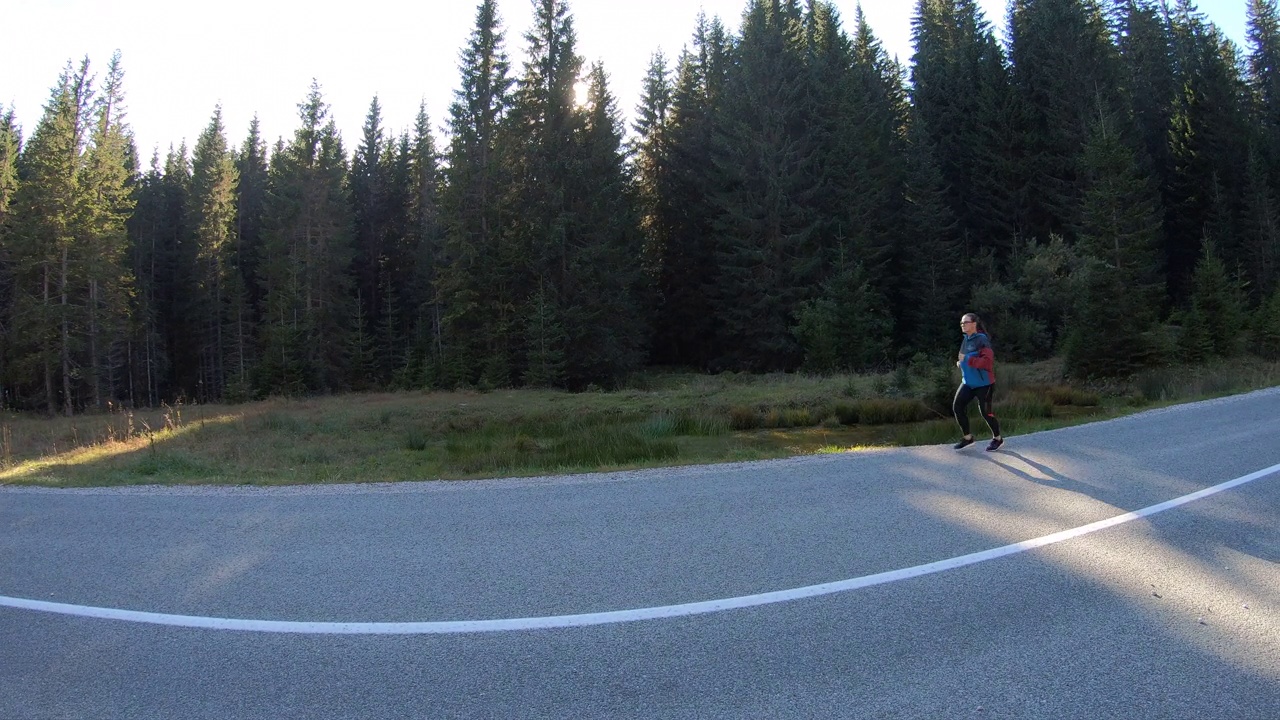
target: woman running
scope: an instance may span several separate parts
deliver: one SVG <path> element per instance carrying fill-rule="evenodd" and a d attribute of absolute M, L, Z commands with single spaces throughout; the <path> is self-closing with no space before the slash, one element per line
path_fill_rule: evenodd
<path fill-rule="evenodd" d="M 998 421 L 994 414 L 992 407 L 995 377 L 994 372 L 994 356 L 990 340 L 978 316 L 968 312 L 961 318 L 961 328 L 965 336 L 958 354 L 957 366 L 962 370 L 962 380 L 953 402 L 953 412 L 963 434 L 962 440 L 954 446 L 958 451 L 975 442 L 971 431 L 967 410 L 971 401 L 976 398 L 985 421 L 994 436 L 985 450 L 996 451 L 1003 443 Z"/>

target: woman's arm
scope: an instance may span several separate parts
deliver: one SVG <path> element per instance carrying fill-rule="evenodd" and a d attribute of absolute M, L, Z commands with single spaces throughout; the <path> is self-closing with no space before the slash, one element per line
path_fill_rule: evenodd
<path fill-rule="evenodd" d="M 967 361 L 970 367 L 989 371 L 993 370 L 994 364 L 994 355 L 993 350 L 989 347 L 983 347 L 976 353 L 970 355 Z"/>

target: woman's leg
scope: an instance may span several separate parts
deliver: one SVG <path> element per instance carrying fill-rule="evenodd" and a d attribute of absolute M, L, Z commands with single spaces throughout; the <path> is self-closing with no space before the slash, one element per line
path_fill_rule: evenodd
<path fill-rule="evenodd" d="M 994 383 L 973 391 L 978 400 L 980 409 L 986 423 L 990 429 L 994 438 L 1001 438 L 999 421 L 994 414 L 993 409 L 993 405 Z"/>
<path fill-rule="evenodd" d="M 968 406 L 974 397 L 973 391 L 965 384 L 961 383 L 956 392 L 953 402 L 953 414 L 962 431 L 964 437 L 967 439 L 971 437 L 971 432 L 969 419 L 967 413 Z"/>

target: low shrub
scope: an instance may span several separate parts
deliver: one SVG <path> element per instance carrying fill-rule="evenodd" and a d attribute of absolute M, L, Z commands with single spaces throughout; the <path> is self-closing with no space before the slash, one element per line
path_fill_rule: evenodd
<path fill-rule="evenodd" d="M 1054 406 L 1096 407 L 1102 402 L 1098 393 L 1068 386 L 1053 386 L 1044 390 L 1044 396 Z"/>
<path fill-rule="evenodd" d="M 427 447 L 429 441 L 427 432 L 421 427 L 415 426 L 405 431 L 402 440 L 402 448 L 416 452 L 424 451 Z"/>
<path fill-rule="evenodd" d="M 729 422 L 732 430 L 739 431 L 756 429 L 762 426 L 762 420 L 759 414 L 752 408 L 741 406 L 735 406 L 730 409 L 730 417 Z"/>

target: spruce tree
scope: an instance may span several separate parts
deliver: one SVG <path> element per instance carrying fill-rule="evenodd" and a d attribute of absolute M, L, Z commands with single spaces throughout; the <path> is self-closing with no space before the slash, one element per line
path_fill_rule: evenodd
<path fill-rule="evenodd" d="M 640 102 L 636 108 L 636 119 L 632 127 L 637 136 L 633 144 L 632 159 L 640 226 L 643 237 L 642 263 L 648 282 L 645 303 L 650 320 L 656 315 L 661 296 L 659 286 L 662 275 L 664 256 L 673 243 L 673 230 L 680 207 L 680 199 L 672 196 L 670 133 L 671 129 L 673 88 L 665 54 L 657 51 L 651 58 L 642 87 Z"/>
<path fill-rule="evenodd" d="M 904 182 L 904 246 L 910 254 L 910 261 L 905 264 L 902 278 L 903 294 L 911 300 L 904 302 L 899 313 L 900 332 L 908 348 L 918 351 L 933 351 L 951 347 L 954 335 L 954 320 L 962 299 L 968 294 L 968 284 L 964 275 L 957 272 L 957 263 L 962 256 L 957 237 L 957 221 L 947 201 L 946 189 L 931 146 L 919 122 L 910 122 L 907 135 L 906 175 Z"/>
<path fill-rule="evenodd" d="M 349 270 L 352 254 L 352 216 L 346 185 L 347 168 L 341 140 L 316 82 L 299 108 L 301 124 L 292 141 L 271 159 L 262 268 L 267 310 L 261 327 L 262 359 L 257 384 L 258 392 L 325 392 L 343 389 L 346 378 L 347 353 L 354 314 Z"/>
<path fill-rule="evenodd" d="M 1152 176 L 1157 188 L 1164 188 L 1172 169 L 1169 135 L 1175 100 L 1178 93 L 1176 73 L 1172 47 L 1173 41 L 1171 29 L 1164 18 L 1160 4 L 1155 0 L 1124 0 L 1117 4 L 1117 16 L 1114 33 L 1120 56 L 1120 83 L 1126 94 L 1136 137 L 1137 161 Z"/>
<path fill-rule="evenodd" d="M 714 224 L 718 272 L 713 299 L 722 348 L 717 362 L 723 367 L 757 371 L 795 368 L 804 357 L 791 331 L 800 304 L 815 295 L 812 283 L 819 259 L 813 203 L 820 181 L 816 168 L 815 144 L 804 123 L 811 85 L 804 64 L 803 20 L 794 4 L 772 0 L 754 0 L 748 5 L 722 107 L 712 159 L 718 177 L 714 195 L 719 213 Z"/>
<path fill-rule="evenodd" d="M 1253 339 L 1253 349 L 1260 357 L 1272 361 L 1280 361 L 1280 287 L 1276 287 L 1258 308 L 1254 316 L 1252 325 Z"/>
<path fill-rule="evenodd" d="M 376 94 L 370 104 L 362 130 L 362 138 L 354 153 L 349 180 L 354 223 L 355 255 L 353 265 L 356 292 L 361 302 L 360 316 L 370 329 L 381 325 L 384 305 L 382 296 L 383 280 L 390 259 L 387 253 L 389 213 L 387 202 L 388 180 L 386 176 L 387 166 L 384 160 L 386 141 L 379 100 Z M 375 372 L 379 363 L 373 362 L 358 372 Z M 373 335 L 367 332 L 362 335 L 372 342 Z"/>
<path fill-rule="evenodd" d="M 1083 189 L 1080 177 L 1082 154 L 1087 141 L 1090 115 L 1100 110 L 1109 115 L 1123 111 L 1124 104 L 1119 93 L 1121 73 L 1118 56 L 1098 0 L 1012 0 L 1010 11 L 1010 47 L 1014 85 L 1027 110 L 1025 142 L 1027 177 L 1028 232 L 1034 237 L 1045 238 L 1052 232 L 1072 237 Z"/>
<path fill-rule="evenodd" d="M 1206 229 L 1210 228 L 1223 260 L 1234 266 L 1242 261 L 1241 203 L 1246 194 L 1249 135 L 1244 103 L 1248 93 L 1242 77 L 1238 49 L 1187 0 L 1178 0 L 1170 15 L 1179 82 L 1182 90 L 1176 100 L 1170 134 L 1173 169 L 1163 193 L 1166 213 L 1165 240 L 1169 293 L 1174 305 L 1184 305 L 1192 291 L 1191 279 Z"/>
<path fill-rule="evenodd" d="M 67 64 L 19 161 L 19 175 L 23 179 L 12 201 L 12 228 L 5 240 L 11 260 L 15 295 L 8 329 L 17 338 L 12 348 L 14 371 L 30 387 L 40 387 L 46 412 L 72 415 L 76 400 L 72 387 L 74 366 L 83 328 L 76 304 L 84 300 L 76 290 L 84 275 L 78 261 L 86 248 L 84 233 L 83 157 L 92 123 L 92 91 L 87 57 L 77 69 Z"/>
<path fill-rule="evenodd" d="M 21 145 L 20 129 L 16 122 L 14 108 L 0 112 L 0 233 L 3 231 L 9 208 L 18 184 L 17 166 Z"/>
<path fill-rule="evenodd" d="M 911 96 L 916 120 L 942 177 L 952 215 L 956 218 L 955 236 L 961 241 L 962 264 L 984 252 L 997 252 L 1003 260 L 1011 253 L 1016 236 L 1030 232 L 1019 208 L 1019 193 L 1024 185 L 1017 163 L 1022 155 L 1017 98 L 1013 94 L 1004 54 L 980 8 L 974 0 L 918 0 L 913 21 L 914 53 L 911 70 Z"/>
<path fill-rule="evenodd" d="M 1246 186 L 1241 227 L 1244 236 L 1242 240 L 1242 260 L 1250 279 L 1250 293 L 1260 302 L 1270 294 L 1272 290 L 1280 284 L 1280 204 L 1268 180 L 1268 168 L 1262 152 L 1256 143 L 1249 147 Z"/>
<path fill-rule="evenodd" d="M 9 376 L 8 363 L 9 346 L 13 341 L 9 328 L 10 311 L 13 301 L 13 284 L 11 259 L 6 251 L 8 244 L 6 239 L 9 207 L 18 186 L 17 163 L 21 146 L 20 129 L 16 123 L 14 110 L 11 106 L 7 111 L 0 112 L 0 409 L 6 408 L 10 402 L 7 388 L 12 380 Z"/>
<path fill-rule="evenodd" d="M 68 63 L 36 129 L 19 160 L 20 183 L 13 197 L 5 243 L 13 295 L 7 330 L 12 334 L 9 373 L 16 381 L 15 388 L 42 394 L 45 410 L 69 415 L 85 405 L 101 406 L 114 396 L 117 373 L 126 363 L 119 351 L 127 332 L 130 277 L 123 261 L 127 239 L 125 220 L 132 208 L 133 159 L 136 155 L 123 118 L 123 73 L 117 52 L 110 63 L 103 93 L 94 93 L 87 57 L 76 69 Z"/>
<path fill-rule="evenodd" d="M 1162 360 L 1154 331 L 1163 295 L 1161 267 L 1157 258 L 1161 229 L 1161 215 L 1157 195 L 1140 169 L 1134 153 L 1123 141 L 1116 121 L 1111 117 L 1102 117 L 1096 122 L 1082 161 L 1083 194 L 1078 249 L 1097 261 L 1088 264 L 1064 345 L 1068 369 L 1078 377 L 1121 377 Z"/>
<path fill-rule="evenodd" d="M 1253 112 L 1261 132 L 1262 140 L 1260 151 L 1268 170 L 1267 182 L 1272 189 L 1280 188 L 1280 11 L 1275 0 L 1248 0 L 1246 37 L 1249 45 L 1248 66 L 1248 79 L 1253 101 Z"/>
<path fill-rule="evenodd" d="M 485 0 L 478 6 L 474 28 L 460 61 L 461 85 L 449 110 L 450 143 L 441 200 L 441 217 L 445 229 L 435 283 L 439 330 L 435 343 L 440 370 L 439 383 L 445 386 L 471 385 L 485 375 L 496 385 L 510 381 L 511 351 L 509 338 L 516 325 L 513 313 L 517 300 L 510 280 L 504 276 L 499 240 L 508 222 L 509 173 L 499 132 L 508 111 L 512 81 L 495 0 Z"/>
<path fill-rule="evenodd" d="M 615 100 L 609 90 L 604 67 L 596 63 L 589 72 L 586 106 L 581 109 L 585 116 L 578 162 L 578 187 L 570 206 L 577 238 L 570 261 L 572 273 L 570 280 L 561 290 L 569 346 L 573 351 L 566 357 L 565 379 L 571 388 L 589 385 L 614 386 L 642 363 L 642 350 L 648 331 L 641 297 L 643 277 L 639 267 L 643 244 L 634 186 L 629 175 L 623 145 L 623 125 Z"/>
<path fill-rule="evenodd" d="M 240 323 L 244 322 L 243 311 L 237 307 L 243 299 L 235 240 L 237 179 L 233 154 L 228 147 L 220 107 L 215 108 L 209 124 L 197 139 L 192 160 L 191 192 L 188 199 L 187 224 L 193 249 L 192 283 L 185 289 L 189 337 L 197 358 L 195 386 L 183 389 L 192 396 L 204 402 L 222 398 L 234 373 L 243 366 L 238 357 L 242 347 Z"/>
<path fill-rule="evenodd" d="M 186 340 L 187 320 L 185 313 L 183 289 L 191 283 L 191 268 L 195 265 L 190 250 L 187 210 L 191 188 L 192 170 L 188 149 L 184 141 L 176 148 L 171 146 L 166 155 L 158 189 L 158 213 L 155 230 L 156 240 L 147 263 L 149 279 L 152 286 L 156 305 L 158 327 L 165 355 L 154 359 L 168 371 L 158 379 L 158 393 L 161 398 L 175 398 L 181 395 L 185 373 L 196 366 L 196 360 L 188 354 L 194 346 Z"/>
<path fill-rule="evenodd" d="M 268 176 L 268 156 L 266 144 L 260 133 L 260 124 L 256 114 L 250 123 L 248 134 L 236 153 L 237 198 L 236 203 L 236 256 L 242 284 L 246 291 L 246 307 L 243 312 L 243 325 L 254 328 L 261 316 L 263 301 L 258 280 L 258 263 L 262 255 L 264 218 Z M 242 349 L 240 353 L 246 364 L 251 365 L 253 354 L 251 336 L 236 339 Z"/>
<path fill-rule="evenodd" d="M 87 389 L 86 403 L 100 409 L 118 397 L 118 388 L 128 371 L 127 348 L 131 308 L 129 301 L 134 285 L 127 261 L 128 239 L 127 220 L 136 206 L 133 192 L 137 177 L 136 152 L 130 130 L 124 121 L 125 111 L 121 57 L 117 50 L 110 60 L 104 85 L 95 103 L 94 122 L 82 169 L 83 205 L 83 262 L 85 274 L 85 348 L 87 355 L 81 362 Z"/>
<path fill-rule="evenodd" d="M 819 297 L 802 303 L 796 314 L 798 320 L 793 332 L 805 353 L 803 366 L 809 371 L 822 373 L 841 372 L 864 372 L 885 364 L 888 359 L 893 321 L 883 298 L 874 288 L 860 265 L 854 264 L 843 267 L 826 282 Z"/>
<path fill-rule="evenodd" d="M 1084 189 L 1079 227 L 1079 245 L 1082 251 L 1091 254 L 1118 272 L 1129 302 L 1121 309 L 1127 314 L 1153 323 L 1160 315 L 1160 283 L 1163 276 L 1158 254 L 1161 235 L 1161 213 L 1158 196 L 1141 170 L 1134 153 L 1124 141 L 1118 123 L 1111 117 L 1102 117 L 1096 122 L 1082 158 L 1081 171 Z"/>
<path fill-rule="evenodd" d="M 1193 274 L 1190 307 L 1183 316 L 1183 331 L 1181 346 L 1184 361 L 1198 362 L 1215 357 L 1232 357 L 1243 349 L 1247 327 L 1246 303 L 1240 281 L 1231 277 L 1217 252 L 1216 243 L 1206 239 L 1203 244 L 1203 255 L 1197 263 Z"/>
<path fill-rule="evenodd" d="M 513 152 L 508 156 L 513 174 L 513 201 L 520 211 L 510 222 L 499 249 L 500 273 L 508 279 L 516 299 L 518 340 L 510 380 L 551 382 L 570 388 L 614 385 L 636 365 L 643 326 L 635 291 L 640 248 L 632 191 L 625 169 L 620 118 L 601 66 L 584 73 L 582 60 L 576 53 L 576 36 L 567 5 L 557 0 L 539 0 L 533 27 L 526 37 L 530 48 L 506 128 Z M 557 376 L 544 371 L 547 357 L 564 357 L 563 372 Z M 579 82 L 587 85 L 586 104 L 574 103 Z M 491 376 L 486 382 L 498 384 L 505 379 Z"/>
<path fill-rule="evenodd" d="M 907 234 L 910 223 L 905 195 L 909 169 L 906 132 L 909 110 L 904 70 L 886 52 L 859 9 L 853 45 L 852 100 L 843 109 L 846 144 L 855 161 L 848 172 L 826 177 L 824 182 L 844 188 L 841 235 L 850 237 L 849 249 L 867 271 L 870 282 L 892 317 L 895 345 L 904 345 L 910 330 L 905 321 L 914 300 L 907 279 L 913 264 L 920 261 L 918 238 Z M 841 267 L 836 257 L 828 261 L 833 268 Z M 934 234 L 941 228 L 930 228 L 923 231 Z"/>
<path fill-rule="evenodd" d="M 442 207 L 444 173 L 426 109 L 423 104 L 415 121 L 413 137 L 406 150 L 409 195 L 405 257 L 411 259 L 412 274 L 407 283 L 404 302 L 404 329 L 411 341 L 405 368 L 418 367 L 418 377 L 407 378 L 404 383 L 415 386 L 439 384 L 443 376 L 443 320 L 445 307 L 440 285 L 443 270 L 446 223 Z"/>
<path fill-rule="evenodd" d="M 721 22 L 699 15 L 691 50 L 683 53 L 677 65 L 673 85 L 666 144 L 666 172 L 657 177 L 665 180 L 658 192 L 667 237 L 660 246 L 650 246 L 645 259 L 655 288 L 650 359 L 651 363 L 709 368 L 719 348 L 712 298 L 718 279 L 713 223 L 719 212 L 715 197 L 717 174 L 711 159 L 713 143 L 726 92 L 730 42 Z"/>
<path fill-rule="evenodd" d="M 164 177 L 158 151 L 153 154 L 149 170 L 141 175 L 136 187 L 136 206 L 127 224 L 131 244 L 130 265 L 136 283 L 133 332 L 130 341 L 130 368 L 127 397 L 133 406 L 155 406 L 160 402 L 162 386 L 168 374 L 168 354 L 165 346 L 159 292 L 159 283 L 162 255 L 161 246 L 165 216 Z"/>
<path fill-rule="evenodd" d="M 1248 59 L 1248 81 L 1251 92 L 1253 124 L 1257 138 L 1249 147 L 1244 205 L 1242 263 L 1249 270 L 1251 294 L 1260 301 L 1267 298 L 1280 279 L 1280 210 L 1277 204 L 1277 193 L 1280 189 L 1280 11 L 1275 0 L 1250 0 L 1247 15 L 1247 36 L 1250 47 Z"/>
<path fill-rule="evenodd" d="M 199 247 L 195 240 L 195 229 L 192 225 L 191 197 L 193 192 L 194 170 L 193 161 L 184 142 L 179 148 L 170 150 L 165 163 L 164 184 L 168 231 L 161 239 L 161 250 L 164 269 L 156 279 L 160 287 L 160 300 L 171 371 L 166 396 L 195 398 L 200 379 L 200 329 L 204 320 L 197 317 L 196 290 L 199 274 Z"/>
<path fill-rule="evenodd" d="M 538 305 L 561 308 L 572 279 L 573 247 L 579 242 L 569 205 L 578 186 L 578 136 L 584 127 L 584 118 L 574 105 L 577 84 L 584 63 L 576 53 L 576 35 L 567 4 L 561 0 L 536 0 L 533 25 L 525 37 L 529 47 L 523 75 L 518 85 L 508 127 L 513 150 L 510 160 L 514 175 L 514 204 L 519 210 L 503 239 L 499 260 L 514 297 L 518 325 L 533 330 L 544 326 L 526 321 L 539 311 Z M 560 342 L 561 336 L 532 336 L 526 331 L 512 358 L 516 377 L 524 375 L 522 356 L 527 349 Z M 504 384 L 516 378 L 488 377 L 492 384 Z M 565 353 L 567 348 L 550 346 L 546 352 Z M 546 299 L 543 303 L 533 302 L 537 293 Z"/>

